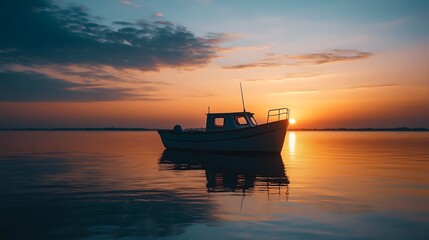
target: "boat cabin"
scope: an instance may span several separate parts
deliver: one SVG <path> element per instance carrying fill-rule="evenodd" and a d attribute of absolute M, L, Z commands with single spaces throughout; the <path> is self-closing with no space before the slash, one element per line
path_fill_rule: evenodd
<path fill-rule="evenodd" d="M 237 129 L 251 127 L 258 125 L 254 117 L 253 118 L 254 113 L 246 112 L 235 112 L 233 113 L 208 113 L 207 115 L 206 128 L 206 132 L 224 131 Z"/>

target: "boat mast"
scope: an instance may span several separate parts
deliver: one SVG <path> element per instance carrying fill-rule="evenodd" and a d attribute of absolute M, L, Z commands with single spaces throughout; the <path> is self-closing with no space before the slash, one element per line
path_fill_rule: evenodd
<path fill-rule="evenodd" d="M 244 98 L 242 89 L 242 85 L 240 81 L 240 87 L 242 100 L 243 110 L 243 112 L 246 112 L 245 107 Z"/>

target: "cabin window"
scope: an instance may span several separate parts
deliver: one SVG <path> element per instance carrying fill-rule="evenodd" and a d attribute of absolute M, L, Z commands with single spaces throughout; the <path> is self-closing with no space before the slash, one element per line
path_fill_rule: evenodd
<path fill-rule="evenodd" d="M 236 117 L 235 115 L 235 120 L 238 125 L 247 125 L 248 123 L 246 118 L 242 115 L 237 115 Z"/>
<path fill-rule="evenodd" d="M 250 118 L 251 122 L 255 125 L 258 125 L 254 117 L 252 115 Z"/>
<path fill-rule="evenodd" d="M 220 128 L 224 126 L 224 117 L 217 117 L 215 118 L 214 119 L 214 127 L 218 127 Z"/>

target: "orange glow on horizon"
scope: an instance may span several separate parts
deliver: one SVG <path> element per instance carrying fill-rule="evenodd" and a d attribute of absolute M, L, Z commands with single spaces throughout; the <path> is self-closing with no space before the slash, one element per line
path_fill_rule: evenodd
<path fill-rule="evenodd" d="M 120 99 L 111 101 L 63 102 L 1 102 L 0 127 L 126 127 L 171 128 L 178 123 L 187 128 L 205 127 L 205 116 L 208 107 L 214 112 L 229 112 L 242 111 L 239 83 L 243 82 L 243 90 L 247 110 L 254 113 L 258 123 L 265 123 L 268 109 L 288 107 L 295 119 L 301 119 L 293 126 L 301 128 L 325 128 L 394 127 L 428 127 L 429 115 L 427 108 L 429 86 L 424 81 L 429 71 L 420 64 L 413 65 L 394 57 L 398 55 L 418 58 L 417 50 L 404 51 L 375 55 L 370 58 L 354 62 L 326 64 L 314 66 L 318 71 L 311 68 L 293 69 L 289 67 L 265 67 L 234 70 L 225 69 L 213 63 L 204 67 L 188 70 L 164 68 L 157 72 L 147 72 L 127 70 L 125 75 L 133 75 L 134 80 L 115 83 L 119 86 L 132 87 L 137 92 L 141 91 L 154 98 L 145 100 Z M 141 83 L 133 83 L 150 78 L 150 88 L 139 89 Z M 40 72 L 60 78 L 54 70 L 41 69 Z M 104 68 L 106 72 L 115 76 L 120 71 Z M 403 83 L 403 79 L 413 79 L 414 82 Z M 391 66 L 392 71 L 386 71 L 384 65 Z M 70 65 L 70 70 L 83 71 Z M 70 82 L 79 82 L 77 78 Z"/>

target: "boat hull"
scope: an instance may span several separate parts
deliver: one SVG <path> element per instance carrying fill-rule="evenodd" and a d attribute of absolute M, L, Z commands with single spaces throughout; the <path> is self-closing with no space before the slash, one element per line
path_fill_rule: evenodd
<path fill-rule="evenodd" d="M 288 125 L 288 120 L 282 120 L 252 127 L 245 128 L 227 131 L 213 132 L 176 132 L 172 130 L 159 130 L 158 132 L 165 148 L 170 149 L 190 150 L 199 151 L 214 151 L 237 152 L 256 152 L 279 153 L 282 149 Z"/>

